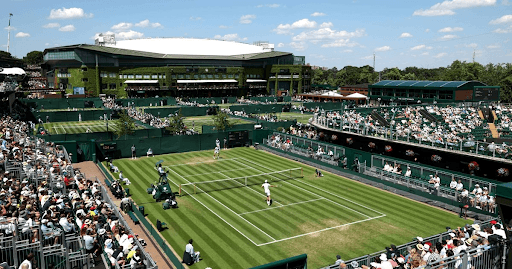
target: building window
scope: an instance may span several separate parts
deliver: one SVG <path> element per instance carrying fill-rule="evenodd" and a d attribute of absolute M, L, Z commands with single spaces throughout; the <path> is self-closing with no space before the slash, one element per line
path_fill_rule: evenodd
<path fill-rule="evenodd" d="M 198 79 L 199 77 L 196 73 L 194 76 L 194 79 Z"/>
<path fill-rule="evenodd" d="M 223 73 L 222 78 L 226 79 L 224 78 L 227 78 L 227 76 L 228 75 L 224 74 Z"/>
<path fill-rule="evenodd" d="M 206 76 L 210 79 L 214 78 L 213 77 L 213 75 L 209 74 Z"/>
<path fill-rule="evenodd" d="M 229 78 L 233 78 L 235 76 L 233 74 L 229 74 L 228 77 Z"/>
<path fill-rule="evenodd" d="M 119 78 L 122 79 L 123 77 L 122 73 L 121 75 L 120 73 Z"/>
<path fill-rule="evenodd" d="M 143 78 L 146 79 L 150 79 L 150 75 L 144 75 Z"/>
<path fill-rule="evenodd" d="M 48 85 L 49 88 L 54 88 L 54 82 L 49 82 Z"/>
<path fill-rule="evenodd" d="M 130 79 L 134 79 L 134 75 L 128 75 L 129 80 Z"/>
<path fill-rule="evenodd" d="M 158 79 L 158 75 L 151 75 L 151 78 L 154 79 Z M 175 75 L 173 75 L 174 77 L 172 78 L 175 78 Z"/>
<path fill-rule="evenodd" d="M 116 73 L 109 73 L 109 77 L 111 78 L 115 78 L 116 77 Z"/>
<path fill-rule="evenodd" d="M 183 79 L 184 77 L 184 75 L 183 74 L 179 74 L 178 77 L 178 79 Z"/>
<path fill-rule="evenodd" d="M 188 74 L 184 76 L 187 78 L 185 79 L 190 79 L 192 77 Z M 182 74 L 182 76 L 183 76 L 183 75 Z"/>
<path fill-rule="evenodd" d="M 88 78 L 82 78 L 82 82 L 88 82 Z"/>
<path fill-rule="evenodd" d="M 166 79 L 166 75 L 163 75 L 163 79 Z"/>
<path fill-rule="evenodd" d="M 101 78 L 106 77 L 108 76 L 107 73 L 102 73 L 104 72 L 100 73 L 100 77 L 103 77 Z"/>
<path fill-rule="evenodd" d="M 142 75 L 135 75 L 135 78 L 138 79 L 142 79 Z"/>
<path fill-rule="evenodd" d="M 215 76 L 216 80 L 217 79 L 220 77 L 217 73 Z"/>
<path fill-rule="evenodd" d="M 116 84 L 114 83 L 110 83 L 109 85 L 109 89 L 116 89 Z"/>
<path fill-rule="evenodd" d="M 236 74 L 235 77 L 237 80 L 239 78 L 239 74 Z"/>

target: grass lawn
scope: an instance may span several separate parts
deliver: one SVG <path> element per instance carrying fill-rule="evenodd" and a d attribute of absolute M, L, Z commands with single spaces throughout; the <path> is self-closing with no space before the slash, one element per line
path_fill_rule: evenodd
<path fill-rule="evenodd" d="M 313 117 L 313 115 L 311 114 L 303 114 L 295 112 L 284 112 L 280 113 L 276 113 L 276 115 L 278 118 L 279 119 L 288 120 L 292 120 L 296 119 L 298 123 L 299 122 L 305 124 L 309 123 L 309 119 Z M 262 115 L 267 115 L 265 114 L 259 114 Z"/>
<path fill-rule="evenodd" d="M 212 126 L 214 125 L 213 116 L 209 115 L 205 116 L 199 116 L 185 117 L 184 119 L 184 123 L 187 128 L 190 129 L 194 128 L 194 130 L 200 133 L 202 133 L 202 126 L 204 125 L 208 125 Z M 230 122 L 234 124 L 234 125 L 241 124 L 254 123 L 251 121 L 235 118 L 229 118 Z"/>
<path fill-rule="evenodd" d="M 86 133 L 89 128 L 91 132 L 106 132 L 107 130 L 106 122 L 102 120 L 97 120 L 93 121 L 87 121 L 77 122 L 79 121 L 66 122 L 44 123 L 44 128 L 52 134 L 67 134 Z M 108 121 L 108 130 L 113 131 L 117 129 L 117 120 Z M 138 129 L 145 129 L 141 125 L 135 128 Z"/>
<path fill-rule="evenodd" d="M 455 227 L 462 226 L 471 221 L 461 219 L 455 214 L 420 203 L 341 177 L 326 172 L 324 178 L 314 178 L 314 168 L 252 148 L 236 148 L 221 152 L 221 160 L 212 160 L 213 150 L 172 154 L 134 160 L 128 159 L 115 160 L 114 164 L 131 180 L 130 191 L 135 202 L 144 206 L 150 221 L 156 225 L 156 219 L 166 222 L 169 228 L 161 233 L 178 254 L 182 254 L 189 239 L 193 238 L 196 251 L 200 251 L 204 260 L 190 268 L 249 268 L 307 252 L 309 268 L 317 268 L 334 263 L 337 253 L 345 260 L 382 250 L 391 244 L 399 245 L 410 241 L 415 236 L 427 237 L 445 231 L 446 226 Z M 173 191 L 178 191 L 180 184 L 196 182 L 195 188 L 183 188 L 189 194 L 177 198 L 179 209 L 162 210 L 162 202 L 156 202 L 145 190 L 159 178 L 154 167 L 158 160 L 164 160 L 163 165 L 168 172 L 169 183 Z M 273 182 L 274 176 L 257 177 L 256 185 L 194 194 L 210 187 L 199 182 L 255 175 L 298 167 L 302 167 L 304 177 L 285 181 Z M 267 206 L 263 190 L 260 186 L 264 179 L 270 180 L 275 187 L 271 188 L 273 206 Z"/>
<path fill-rule="evenodd" d="M 38 111 L 41 112 L 58 112 L 73 111 L 71 107 L 71 109 L 67 109 L 67 108 L 65 109 L 43 109 Z M 74 111 L 87 111 L 98 110 L 102 110 L 107 109 L 102 107 L 100 108 L 76 108 L 78 109 Z"/>

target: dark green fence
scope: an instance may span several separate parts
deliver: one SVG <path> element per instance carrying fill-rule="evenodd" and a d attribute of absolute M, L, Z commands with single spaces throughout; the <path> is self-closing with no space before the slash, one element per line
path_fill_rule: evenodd
<path fill-rule="evenodd" d="M 303 254 L 277 261 L 270 263 L 250 268 L 253 269 L 287 269 L 291 268 L 296 269 L 307 269 L 307 254 Z"/>
<path fill-rule="evenodd" d="M 280 98 L 281 97 L 271 96 L 260 96 L 258 97 L 250 97 L 250 100 L 253 100 L 263 102 L 277 102 Z M 283 101 L 281 102 L 291 102 L 291 96 L 282 96 Z"/>
<path fill-rule="evenodd" d="M 188 100 L 191 102 L 196 102 L 200 104 L 212 104 L 212 100 L 213 102 L 214 100 L 215 104 L 222 104 L 224 99 L 227 98 L 227 103 L 235 103 L 237 98 L 235 97 L 203 97 L 199 98 L 189 98 Z"/>
<path fill-rule="evenodd" d="M 39 110 L 40 109 L 54 109 L 81 108 L 85 108 L 86 102 L 94 102 L 94 107 L 99 108 L 103 107 L 103 103 L 100 98 L 95 98 L 69 98 L 47 99 L 21 99 L 21 101 L 29 106 Z"/>
<path fill-rule="evenodd" d="M 36 119 L 39 118 L 45 123 L 48 116 L 49 122 L 60 122 L 75 121 L 79 121 L 80 116 L 82 121 L 100 120 L 100 116 L 104 117 L 106 114 L 109 119 L 111 114 L 114 110 L 107 109 L 103 110 L 93 110 L 71 111 L 45 112 L 33 112 L 33 114 Z"/>
<path fill-rule="evenodd" d="M 283 104 L 261 104 L 259 105 L 233 105 L 228 108 L 232 111 L 245 111 L 245 113 L 250 114 L 271 113 L 277 113 L 282 112 Z"/>
<path fill-rule="evenodd" d="M 160 106 L 162 105 L 162 101 L 164 101 L 164 105 L 176 105 L 176 99 L 173 97 L 154 97 L 150 98 L 134 98 L 120 99 L 116 99 L 116 102 L 121 102 L 123 106 L 134 105 L 137 107 L 148 106 Z"/>
<path fill-rule="evenodd" d="M 156 108 L 148 108 L 144 109 L 144 113 L 148 113 L 158 117 L 168 117 L 169 115 L 173 115 L 179 111 L 181 108 L 181 112 L 184 117 L 191 116 L 202 116 L 207 115 L 208 110 L 209 108 L 218 109 L 218 106 L 200 107 L 181 106 L 183 107 L 178 107 Z"/>

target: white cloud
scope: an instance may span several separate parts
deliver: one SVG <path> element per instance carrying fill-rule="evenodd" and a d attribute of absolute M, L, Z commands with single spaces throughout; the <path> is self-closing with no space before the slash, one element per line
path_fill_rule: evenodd
<path fill-rule="evenodd" d="M 189 19 L 193 21 L 197 21 L 203 19 L 201 17 L 197 17 L 191 16 Z"/>
<path fill-rule="evenodd" d="M 486 46 L 486 48 L 491 49 L 496 49 L 501 48 L 501 45 L 497 44 L 493 44 L 495 45 L 490 45 Z"/>
<path fill-rule="evenodd" d="M 510 27 L 502 28 L 498 28 L 492 31 L 495 33 L 508 33 L 512 32 L 512 25 L 508 26 Z"/>
<path fill-rule="evenodd" d="M 256 17 L 256 15 L 254 15 L 248 14 L 250 15 L 245 15 L 241 16 L 240 21 L 241 24 L 248 24 L 252 23 L 252 19 L 253 21 Z"/>
<path fill-rule="evenodd" d="M 440 32 L 452 32 L 463 31 L 463 28 L 461 27 L 447 27 L 443 28 L 437 31 Z"/>
<path fill-rule="evenodd" d="M 266 5 L 261 4 L 256 6 L 258 8 L 266 7 L 271 8 L 278 8 L 282 5 L 278 4 L 275 4 L 276 3 L 272 4 L 264 4 Z"/>
<path fill-rule="evenodd" d="M 424 52 L 419 55 L 425 56 L 428 56 L 429 54 L 429 52 Z"/>
<path fill-rule="evenodd" d="M 379 47 L 375 49 L 375 51 L 382 52 L 391 50 L 392 49 L 388 46 L 381 46 L 383 47 Z"/>
<path fill-rule="evenodd" d="M 475 43 L 469 43 L 471 44 L 466 44 L 465 47 L 471 48 L 475 48 L 479 45 Z"/>
<path fill-rule="evenodd" d="M 320 27 L 321 28 L 329 28 L 333 27 L 333 23 L 331 22 L 325 22 L 321 24 Z"/>
<path fill-rule="evenodd" d="M 283 43 L 278 43 L 277 46 L 279 48 L 283 47 L 286 45 Z"/>
<path fill-rule="evenodd" d="M 85 18 L 89 18 L 94 17 L 92 13 L 86 14 L 82 8 L 77 8 L 75 7 L 73 8 L 52 9 L 50 13 L 49 19 L 66 19 Z"/>
<path fill-rule="evenodd" d="M 411 50 L 416 50 L 425 49 L 426 47 L 426 45 L 418 45 L 413 47 L 412 46 Z"/>
<path fill-rule="evenodd" d="M 131 30 L 128 31 L 122 32 L 117 33 L 116 35 L 116 39 L 124 40 L 125 39 L 134 39 L 141 38 L 145 35 L 142 33 Z"/>
<path fill-rule="evenodd" d="M 426 28 L 428 29 L 425 29 L 425 32 L 428 32 L 426 33 L 430 32 L 430 29 Z"/>
<path fill-rule="evenodd" d="M 350 39 L 340 39 L 329 43 L 323 44 L 320 46 L 325 48 L 334 47 L 353 47 L 358 45 L 358 43 L 354 42 L 350 42 Z M 315 43 L 314 41 L 311 43 Z"/>
<path fill-rule="evenodd" d="M 339 31 L 333 30 L 330 28 L 321 28 L 319 29 L 301 33 L 293 37 L 293 41 L 309 41 L 313 43 L 316 43 L 320 41 L 338 40 L 339 41 L 345 39 L 356 37 L 361 37 L 366 35 L 365 30 L 363 29 L 358 29 L 353 32 L 343 31 L 345 30 Z"/>
<path fill-rule="evenodd" d="M 409 33 L 405 32 L 403 33 L 398 37 L 401 38 L 408 38 L 413 37 L 413 35 Z"/>
<path fill-rule="evenodd" d="M 60 24 L 58 23 L 48 23 L 48 24 L 41 26 L 44 28 L 56 28 L 60 27 Z"/>
<path fill-rule="evenodd" d="M 15 37 L 20 38 L 30 37 L 30 34 L 29 33 L 19 32 L 15 35 Z"/>
<path fill-rule="evenodd" d="M 135 24 L 135 27 L 139 27 L 144 28 L 148 27 L 155 28 L 159 28 L 163 26 L 159 23 L 158 22 L 154 23 L 149 23 L 151 22 L 147 19 L 142 21 L 141 21 Z"/>
<path fill-rule="evenodd" d="M 49 43 L 45 43 L 45 46 L 49 46 L 51 44 Z"/>
<path fill-rule="evenodd" d="M 341 51 L 344 53 L 351 53 L 354 51 L 350 49 L 346 49 L 346 50 Z"/>
<path fill-rule="evenodd" d="M 230 28 L 228 26 L 224 25 L 220 25 L 219 28 L 224 29 Z"/>
<path fill-rule="evenodd" d="M 447 55 L 447 53 L 443 53 L 445 52 L 441 53 L 438 53 L 438 54 L 433 57 L 435 58 L 441 58 Z"/>
<path fill-rule="evenodd" d="M 490 21 L 489 24 L 499 24 L 508 23 L 512 22 L 512 15 L 505 15 L 497 19 L 493 20 Z"/>
<path fill-rule="evenodd" d="M 460 9 L 477 7 L 486 6 L 491 6 L 496 4 L 497 0 L 448 0 L 438 3 L 425 10 L 421 9 L 414 11 L 413 16 L 438 16 L 453 15 L 456 13 L 452 10 Z"/>
<path fill-rule="evenodd" d="M 104 33 L 97 33 L 92 37 L 90 38 L 93 40 L 94 40 L 98 38 L 100 34 L 108 35 L 115 34 L 115 33 L 111 31 L 108 31 Z"/>
<path fill-rule="evenodd" d="M 370 55 L 366 56 L 360 58 L 364 60 L 369 60 L 373 59 L 374 56 L 373 55 Z"/>
<path fill-rule="evenodd" d="M 450 35 L 445 35 L 439 39 L 442 40 L 448 40 L 456 38 L 458 38 L 458 37 L 457 35 L 453 35 L 449 34 Z"/>
<path fill-rule="evenodd" d="M 215 34 L 214 39 L 226 40 L 235 41 L 246 41 L 247 39 L 247 37 L 242 38 L 237 35 L 239 34 L 235 33 L 233 34 L 227 34 L 222 36 L 220 35 L 216 35 Z"/>
<path fill-rule="evenodd" d="M 327 16 L 326 15 L 326 14 L 321 12 L 315 12 L 310 15 L 313 17 Z"/>
<path fill-rule="evenodd" d="M 75 31 L 75 26 L 73 25 L 68 25 L 64 26 L 60 28 L 59 27 L 59 31 L 64 32 L 70 32 Z"/>
<path fill-rule="evenodd" d="M 307 44 L 304 42 L 291 42 L 289 45 L 289 46 L 298 51 L 302 51 L 306 49 L 307 48 Z"/>
<path fill-rule="evenodd" d="M 313 28 L 317 27 L 317 22 L 313 21 L 308 20 L 310 19 L 305 18 L 294 22 L 295 23 L 289 24 L 279 24 L 276 29 L 272 30 L 278 34 L 292 34 L 291 31 L 292 29 L 307 28 Z M 323 26 L 328 26 L 333 24 L 329 22 L 330 23 L 322 23 Z"/>
<path fill-rule="evenodd" d="M 119 31 L 124 31 L 128 30 L 133 27 L 133 25 L 132 23 L 122 22 L 111 27 L 112 30 Z"/>

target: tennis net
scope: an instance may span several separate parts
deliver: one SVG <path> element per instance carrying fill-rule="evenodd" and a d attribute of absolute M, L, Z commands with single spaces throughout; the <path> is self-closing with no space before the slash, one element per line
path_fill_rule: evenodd
<path fill-rule="evenodd" d="M 208 181 L 186 183 L 180 185 L 179 192 L 181 196 L 186 195 L 209 192 L 255 185 L 262 184 L 267 180 L 271 184 L 275 182 L 303 177 L 303 171 L 300 167 L 285 170 L 242 177 L 231 178 Z"/>

